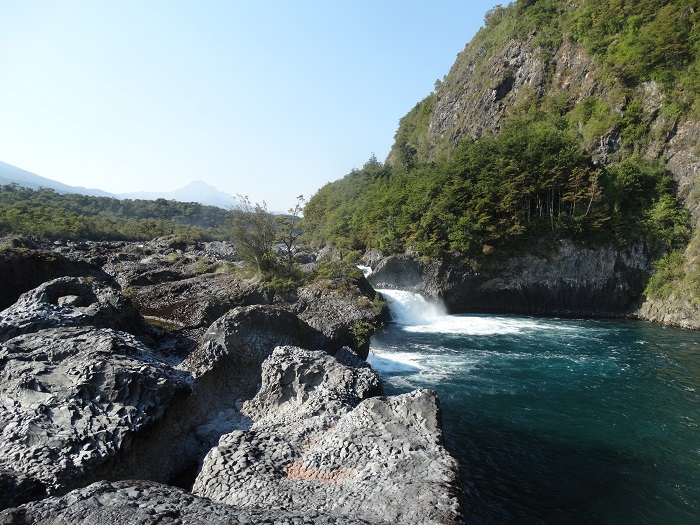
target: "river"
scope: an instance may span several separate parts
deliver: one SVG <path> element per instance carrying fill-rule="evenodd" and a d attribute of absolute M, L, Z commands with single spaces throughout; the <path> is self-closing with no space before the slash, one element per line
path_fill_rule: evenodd
<path fill-rule="evenodd" d="M 510 316 L 474 315 L 445 315 L 443 309 L 407 292 L 380 290 L 389 301 L 395 321 L 373 336 L 369 360 L 382 377 L 387 395 L 425 386 L 437 390 L 442 404 L 446 446 L 460 462 L 467 524 L 700 524 L 700 333 L 631 321 L 568 320 Z"/>

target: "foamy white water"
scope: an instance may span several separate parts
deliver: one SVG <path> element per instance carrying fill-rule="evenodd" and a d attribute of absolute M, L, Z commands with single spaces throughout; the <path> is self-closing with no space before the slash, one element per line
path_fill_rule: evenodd
<path fill-rule="evenodd" d="M 377 289 L 387 301 L 394 321 L 398 324 L 403 325 L 403 330 L 411 332 L 471 335 L 480 335 L 517 334 L 534 330 L 545 330 L 549 329 L 560 330 L 566 329 L 559 324 L 541 320 L 518 317 L 467 315 L 448 315 L 444 306 L 440 303 L 428 300 L 419 294 L 413 292 L 397 290 Z"/>
<path fill-rule="evenodd" d="M 361 270 L 363 273 L 365 277 L 366 277 L 370 276 L 373 272 L 372 268 L 368 266 L 361 265 L 357 265 L 357 268 Z"/>
<path fill-rule="evenodd" d="M 384 291 L 396 320 L 373 335 L 368 360 L 381 375 L 387 395 L 404 392 L 417 388 L 434 388 L 440 395 L 447 446 L 463 465 L 462 477 L 469 503 L 465 510 L 467 523 L 617 523 L 621 525 L 669 523 L 688 525 L 700 523 L 698 446 L 700 343 L 695 333 L 634 323 L 587 320 L 562 320 L 502 315 L 437 315 L 429 303 L 406 292 Z"/>
<path fill-rule="evenodd" d="M 442 304 L 433 301 L 429 301 L 419 294 L 412 292 L 396 290 L 381 289 L 377 290 L 387 301 L 394 321 L 400 324 L 410 326 L 418 326 L 429 325 L 445 317 L 447 312 Z"/>
<path fill-rule="evenodd" d="M 394 352 L 390 353 L 373 353 L 368 356 L 367 360 L 374 369 L 381 374 L 410 373 L 419 372 L 422 368 L 419 363 L 423 357 L 419 354 Z"/>
<path fill-rule="evenodd" d="M 396 327 L 402 332 L 419 336 L 454 337 L 459 338 L 513 336 L 537 337 L 554 331 L 565 332 L 580 330 L 575 326 L 568 326 L 549 320 L 520 317 L 481 315 L 448 315 L 443 305 L 426 299 L 418 294 L 406 291 L 382 289 L 378 290 L 387 301 Z M 488 360 L 493 357 L 493 352 L 456 353 L 448 347 L 431 345 L 422 345 L 411 340 L 409 351 L 400 346 L 382 344 L 382 337 L 375 337 L 368 361 L 380 374 L 396 376 L 419 374 L 422 378 L 437 381 L 457 373 L 463 374 L 484 359 Z M 517 354 L 510 352 L 511 358 L 518 358 Z"/>

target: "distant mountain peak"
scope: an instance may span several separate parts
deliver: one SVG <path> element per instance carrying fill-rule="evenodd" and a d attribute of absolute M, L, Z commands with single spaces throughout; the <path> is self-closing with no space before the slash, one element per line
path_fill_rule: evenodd
<path fill-rule="evenodd" d="M 136 199 L 153 200 L 161 198 L 183 202 L 195 202 L 206 205 L 216 206 L 222 208 L 232 208 L 239 205 L 238 201 L 230 194 L 220 191 L 214 186 L 200 179 L 191 182 L 181 188 L 171 191 L 149 192 L 134 192 L 114 194 L 97 189 L 90 189 L 82 187 L 70 186 L 54 180 L 48 179 L 0 161 L 0 185 L 15 183 L 21 186 L 36 189 L 42 187 L 52 189 L 59 193 L 72 193 L 95 196 L 111 197 L 121 199 Z"/>
<path fill-rule="evenodd" d="M 123 198 L 151 200 L 161 198 L 169 200 L 175 200 L 183 202 L 197 202 L 203 204 L 216 206 L 224 208 L 230 208 L 236 206 L 238 203 L 234 197 L 201 180 L 196 180 L 178 189 L 172 191 L 152 192 L 134 192 L 119 194 L 118 197 Z"/>

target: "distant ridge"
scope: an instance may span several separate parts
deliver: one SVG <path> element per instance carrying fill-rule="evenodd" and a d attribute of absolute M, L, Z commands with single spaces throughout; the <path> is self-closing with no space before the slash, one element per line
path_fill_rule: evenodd
<path fill-rule="evenodd" d="M 218 190 L 217 188 L 200 180 L 198 180 L 188 184 L 182 188 L 168 192 L 132 192 L 119 194 L 118 198 L 138 199 L 153 200 L 161 198 L 183 202 L 198 202 L 204 204 L 216 206 L 223 208 L 231 208 L 239 204 L 232 195 Z"/>
<path fill-rule="evenodd" d="M 76 187 L 67 185 L 35 174 L 3 162 L 0 162 L 0 185 L 15 183 L 27 188 L 36 189 L 43 187 L 53 189 L 60 193 L 75 193 L 94 196 L 116 197 L 116 196 L 104 191 L 97 189 L 89 189 L 82 187 Z"/>
<path fill-rule="evenodd" d="M 5 185 L 15 183 L 23 187 L 37 189 L 42 187 L 52 189 L 59 193 L 74 193 L 102 197 L 110 197 L 120 199 L 134 199 L 155 200 L 160 198 L 182 202 L 192 202 L 224 208 L 236 207 L 239 203 L 230 194 L 220 191 L 216 188 L 200 180 L 191 183 L 182 188 L 168 192 L 134 192 L 118 194 L 114 194 L 98 189 L 67 185 L 57 181 L 46 178 L 0 161 L 0 185 Z"/>

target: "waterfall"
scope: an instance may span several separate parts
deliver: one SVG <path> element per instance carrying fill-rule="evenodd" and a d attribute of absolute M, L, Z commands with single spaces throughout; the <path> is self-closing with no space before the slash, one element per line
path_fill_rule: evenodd
<path fill-rule="evenodd" d="M 412 292 L 397 290 L 380 289 L 379 291 L 388 303 L 393 320 L 399 324 L 411 326 L 418 325 L 428 325 L 445 318 L 446 311 L 443 305 L 439 303 L 427 300 L 419 294 Z"/>
<path fill-rule="evenodd" d="M 358 265 L 357 264 L 357 268 L 361 270 L 366 278 L 370 276 L 373 272 L 372 268 L 370 266 Z"/>

